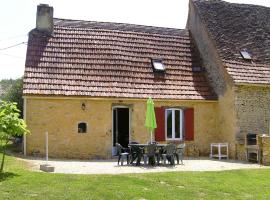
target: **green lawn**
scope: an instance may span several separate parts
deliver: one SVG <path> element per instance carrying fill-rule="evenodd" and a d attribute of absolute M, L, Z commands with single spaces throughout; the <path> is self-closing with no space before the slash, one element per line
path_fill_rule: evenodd
<path fill-rule="evenodd" d="M 134 199 L 138 200 L 147 199 L 217 199 L 270 199 L 270 170 L 266 169 L 256 170 L 240 170 L 220 172 L 181 172 L 161 173 L 139 174 L 117 175 L 75 175 L 51 174 L 28 171 L 24 163 L 8 156 L 6 164 L 5 173 L 0 174 L 0 199 L 79 199 L 107 199 L 111 200 L 118 199 L 125 200 Z"/>

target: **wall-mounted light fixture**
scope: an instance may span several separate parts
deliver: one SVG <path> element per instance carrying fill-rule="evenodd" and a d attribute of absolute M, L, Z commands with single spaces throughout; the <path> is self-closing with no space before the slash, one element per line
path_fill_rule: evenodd
<path fill-rule="evenodd" d="M 84 110 L 86 109 L 86 107 L 85 103 L 82 103 L 81 105 L 81 109 Z"/>

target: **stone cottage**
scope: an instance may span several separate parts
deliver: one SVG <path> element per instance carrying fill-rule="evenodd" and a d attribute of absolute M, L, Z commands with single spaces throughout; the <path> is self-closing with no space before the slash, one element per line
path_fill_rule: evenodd
<path fill-rule="evenodd" d="M 211 142 L 229 142 L 230 156 L 243 158 L 244 152 L 243 140 L 246 133 L 251 132 L 259 134 L 268 133 L 270 87 L 269 44 L 269 23 L 266 19 L 269 14 L 269 8 L 259 6 L 235 4 L 219 1 L 190 1 L 187 26 L 184 30 L 128 24 L 70 20 L 53 18 L 53 8 L 45 4 L 38 5 L 36 27 L 29 35 L 24 81 L 24 100 L 25 118 L 31 133 L 24 140 L 25 154 L 39 153 L 44 155 L 45 132 L 49 132 L 49 154 L 54 157 L 85 158 L 111 158 L 116 141 L 125 146 L 131 141 L 146 142 L 151 139 L 144 125 L 147 98 L 152 97 L 155 103 L 158 128 L 155 133 L 155 140 L 161 142 L 176 142 L 185 141 L 188 145 L 187 151 L 192 155 L 209 155 Z"/>

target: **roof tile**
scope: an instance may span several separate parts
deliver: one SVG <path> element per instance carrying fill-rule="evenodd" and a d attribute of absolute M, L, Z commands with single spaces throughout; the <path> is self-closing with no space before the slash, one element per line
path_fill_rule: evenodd
<path fill-rule="evenodd" d="M 150 97 L 160 99 L 196 99 L 200 100 L 217 98 L 211 87 L 209 85 L 203 72 L 192 72 L 192 65 L 198 66 L 201 62 L 199 55 L 191 38 L 187 30 L 183 30 L 135 25 L 111 23 L 76 21 L 72 20 L 54 19 L 55 26 L 53 37 L 45 37 L 35 30 L 30 33 L 29 37 L 24 82 L 24 95 L 55 95 L 78 96 L 105 97 L 144 98 Z M 159 75 L 154 73 L 151 65 L 151 58 L 161 58 L 166 67 L 166 71 L 164 75 Z"/>
<path fill-rule="evenodd" d="M 266 84 L 270 84 L 270 20 L 270 8 L 256 5 L 230 3 L 219 0 L 213 0 L 209 1 L 203 0 L 193 0 L 201 18 L 208 29 L 211 36 L 215 42 L 218 52 L 226 66 L 228 72 L 236 83 L 247 83 Z M 246 49 L 250 53 L 252 57 L 251 61 L 243 59 L 239 51 Z"/>

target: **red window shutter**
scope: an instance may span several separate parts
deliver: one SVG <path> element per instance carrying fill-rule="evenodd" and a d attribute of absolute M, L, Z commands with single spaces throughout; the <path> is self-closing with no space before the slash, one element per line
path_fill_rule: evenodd
<path fill-rule="evenodd" d="M 155 111 L 157 127 L 155 130 L 155 140 L 158 141 L 165 141 L 165 109 L 162 107 L 155 107 Z"/>
<path fill-rule="evenodd" d="M 185 133 L 185 140 L 189 141 L 193 141 L 194 139 L 194 110 L 193 108 L 189 108 L 184 111 Z"/>

